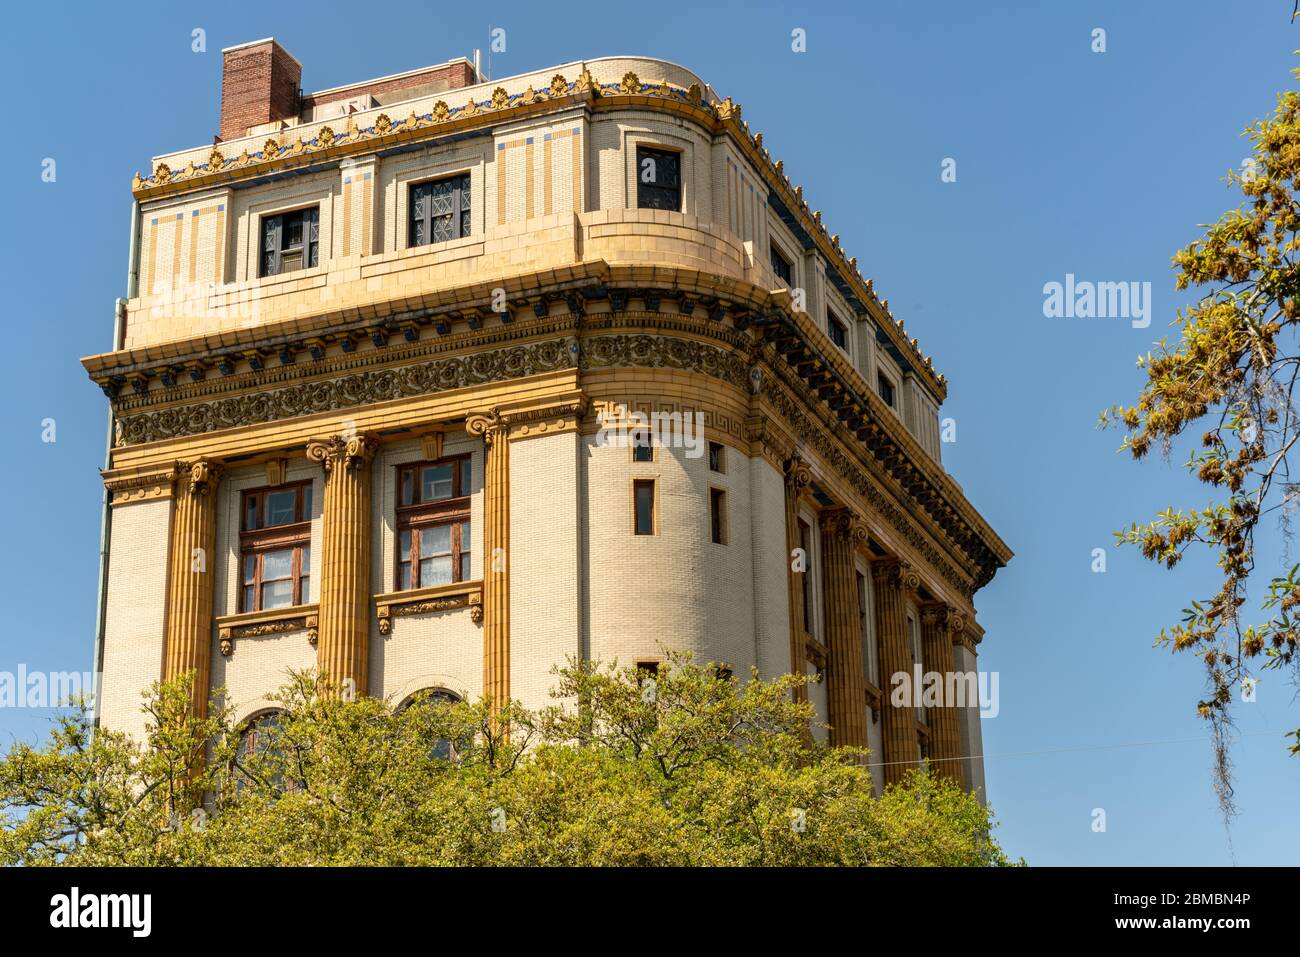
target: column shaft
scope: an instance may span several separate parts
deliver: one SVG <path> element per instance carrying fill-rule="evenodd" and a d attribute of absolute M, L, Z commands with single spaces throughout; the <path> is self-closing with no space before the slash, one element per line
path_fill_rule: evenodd
<path fill-rule="evenodd" d="M 368 694 L 371 533 L 370 528 L 371 494 L 370 463 L 378 443 L 366 435 L 313 440 L 306 446 L 308 459 L 321 463 L 326 471 L 322 521 L 322 554 L 320 560 L 320 604 L 317 653 L 317 671 L 346 696 Z"/>
<path fill-rule="evenodd" d="M 883 559 L 873 562 L 872 571 L 884 701 L 882 705 L 882 731 L 884 750 L 884 781 L 886 785 L 900 782 L 909 770 L 917 767 L 918 751 L 915 701 L 911 700 L 895 705 L 892 692 L 894 675 L 901 674 L 911 675 L 911 656 L 908 645 L 906 607 L 906 593 L 919 587 L 919 578 L 911 567 L 897 559 Z"/>
<path fill-rule="evenodd" d="M 785 468 L 785 516 L 787 549 L 786 554 L 789 604 L 790 672 L 801 676 L 805 673 L 804 582 L 810 556 L 804 556 L 803 571 L 795 571 L 795 550 L 800 546 L 798 530 L 798 503 L 801 492 L 811 481 L 811 473 L 806 464 L 796 456 L 787 460 Z M 807 689 L 801 686 L 796 689 L 795 700 L 807 700 Z"/>
<path fill-rule="evenodd" d="M 828 659 L 827 679 L 828 707 L 831 743 L 836 746 L 867 747 L 866 693 L 861 630 L 859 618 L 855 558 L 858 546 L 866 539 L 866 526 L 847 508 L 834 508 L 821 512 L 824 599 L 826 608 Z"/>
<path fill-rule="evenodd" d="M 509 548 L 510 515 L 509 510 L 509 442 L 505 420 L 494 410 L 488 413 L 472 415 L 467 420 L 467 431 L 484 437 L 486 459 L 484 499 L 483 564 L 484 589 L 483 602 L 483 694 L 489 697 L 494 714 L 510 699 L 510 635 Z"/>
<path fill-rule="evenodd" d="M 206 716 L 210 691 L 211 639 L 213 616 L 213 563 L 215 555 L 217 489 L 221 468 L 216 462 L 201 460 L 183 466 L 177 481 L 171 533 L 163 680 L 173 680 L 188 673 L 194 673 L 191 701 L 192 712 L 199 717 Z"/>
<path fill-rule="evenodd" d="M 941 692 L 938 705 L 930 708 L 928 714 L 931 736 L 930 761 L 937 775 L 946 777 L 964 786 L 961 757 L 961 750 L 956 701 L 949 699 L 949 690 L 955 688 L 952 646 L 955 635 L 960 635 L 965 626 L 962 614 L 947 604 L 935 603 L 925 607 L 922 612 L 922 632 L 924 671 L 939 674 Z"/>

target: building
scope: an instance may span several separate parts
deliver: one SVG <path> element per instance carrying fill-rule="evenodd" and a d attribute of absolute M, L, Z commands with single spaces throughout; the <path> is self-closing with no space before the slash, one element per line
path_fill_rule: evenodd
<path fill-rule="evenodd" d="M 114 350 L 83 361 L 112 404 L 99 655 L 101 723 L 140 733 L 140 690 L 153 680 L 195 670 L 200 688 L 226 687 L 240 720 L 255 720 L 290 668 L 317 667 L 356 692 L 402 700 L 419 690 L 546 704 L 554 666 L 570 655 L 654 666 L 666 648 L 687 649 L 740 675 L 807 671 L 824 677 L 808 691 L 836 742 L 872 746 L 890 780 L 924 755 L 977 791 L 983 789 L 977 705 L 893 706 L 889 675 L 974 673 L 981 634 L 971 600 L 1011 554 L 942 468 L 939 411 L 947 386 L 745 121 L 738 106 L 679 65 L 617 56 L 486 82 L 467 59 L 302 96 L 299 62 L 271 38 L 225 50 L 220 133 L 214 144 L 156 157 L 148 176 L 135 175 L 129 296 L 118 304 Z"/>

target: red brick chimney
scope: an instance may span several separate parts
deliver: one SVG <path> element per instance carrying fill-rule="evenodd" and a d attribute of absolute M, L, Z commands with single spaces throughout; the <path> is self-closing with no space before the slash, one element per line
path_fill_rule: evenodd
<path fill-rule="evenodd" d="M 275 121 L 299 116 L 299 95 L 302 65 L 272 37 L 223 49 L 223 71 L 220 128 L 220 139 L 228 140 L 246 136 L 249 128 Z"/>

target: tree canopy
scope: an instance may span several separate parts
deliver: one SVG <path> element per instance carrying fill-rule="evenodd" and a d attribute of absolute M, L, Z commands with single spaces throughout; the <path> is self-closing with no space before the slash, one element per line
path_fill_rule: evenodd
<path fill-rule="evenodd" d="M 275 697 L 275 719 L 237 728 L 217 692 L 206 718 L 188 712 L 188 679 L 154 686 L 146 696 L 147 740 L 93 727 L 84 705 L 59 718 L 45 746 L 16 745 L 0 763 L 0 864 L 173 865 L 1000 865 L 1008 862 L 990 835 L 993 815 L 973 796 L 922 771 L 876 798 L 862 752 L 828 748 L 808 734 L 813 709 L 790 693 L 803 679 L 745 680 L 675 655 L 657 675 L 578 661 L 556 670 L 555 705 L 532 712 L 515 703 L 451 702 L 427 695 L 401 704 L 368 697 L 346 702 L 310 673 L 295 673 Z"/>
<path fill-rule="evenodd" d="M 1147 376 L 1134 405 L 1115 407 L 1101 417 L 1104 424 L 1122 423 L 1127 432 L 1120 448 L 1139 460 L 1155 448 L 1170 456 L 1182 436 L 1190 447 L 1186 468 L 1212 490 L 1208 504 L 1166 509 L 1150 521 L 1116 532 L 1120 542 L 1138 547 L 1145 558 L 1173 569 L 1191 550 L 1204 548 L 1217 557 L 1222 583 L 1215 593 L 1190 602 L 1180 620 L 1160 632 L 1157 643 L 1174 651 L 1195 653 L 1205 666 L 1208 690 L 1196 707 L 1213 726 L 1216 751 L 1216 782 L 1224 812 L 1233 813 L 1228 743 L 1234 700 L 1241 689 L 1248 695 L 1259 670 L 1295 669 L 1300 629 L 1300 565 L 1286 568 L 1281 561 L 1263 563 L 1255 614 L 1247 613 L 1248 585 L 1257 568 L 1256 530 L 1267 515 L 1281 520 L 1285 532 L 1300 500 L 1300 486 L 1290 472 L 1293 449 L 1300 436 L 1300 421 L 1293 399 L 1300 368 L 1300 282 L 1295 257 L 1300 248 L 1300 91 L 1281 92 L 1274 113 L 1245 130 L 1253 145 L 1251 158 L 1228 175 L 1229 186 L 1240 191 L 1243 200 L 1173 257 L 1177 289 L 1203 288 L 1197 304 L 1179 312 L 1180 336 L 1175 344 L 1163 339 L 1137 363 Z M 1290 751 L 1300 754 L 1300 729 L 1296 729 Z"/>

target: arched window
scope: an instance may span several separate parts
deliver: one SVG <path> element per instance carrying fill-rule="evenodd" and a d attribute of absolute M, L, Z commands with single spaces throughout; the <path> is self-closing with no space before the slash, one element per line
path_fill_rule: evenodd
<path fill-rule="evenodd" d="M 461 697 L 443 688 L 428 688 L 413 693 L 399 707 L 399 711 L 412 707 L 438 707 L 461 702 Z M 430 757 L 447 762 L 455 760 L 459 752 L 464 750 L 464 742 L 455 742 L 443 736 L 434 740 L 429 753 Z"/>
<path fill-rule="evenodd" d="M 260 761 L 268 761 L 275 769 L 266 782 L 279 791 L 286 790 L 283 774 L 278 766 L 283 756 L 280 747 L 279 729 L 284 713 L 277 710 L 268 710 L 253 716 L 243 725 L 235 758 L 235 766 L 240 773 L 236 778 L 236 789 L 242 788 L 248 780 L 255 779 L 250 768 Z"/>

